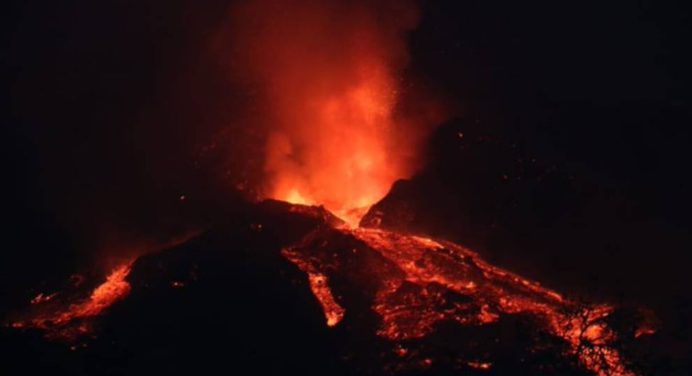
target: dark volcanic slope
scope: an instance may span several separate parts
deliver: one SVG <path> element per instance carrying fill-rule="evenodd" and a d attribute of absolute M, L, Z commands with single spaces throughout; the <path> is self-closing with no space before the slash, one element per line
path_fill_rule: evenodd
<path fill-rule="evenodd" d="M 94 316 L 72 317 L 68 322 L 43 320 L 38 331 L 28 316 L 22 328 L 4 328 L 0 349 L 7 374 L 46 372 L 53 374 L 194 374 L 241 373 L 322 375 L 401 374 L 626 375 L 647 364 L 631 363 L 651 341 L 651 335 L 642 336 L 634 316 L 605 305 L 578 304 L 523 278 L 485 263 L 477 254 L 450 243 L 374 229 L 351 229 L 323 209 L 269 202 L 254 206 L 227 223 L 172 248 L 136 259 L 126 279 L 130 294 Z M 82 334 L 59 340 L 45 338 L 68 327 L 87 328 Z"/>
<path fill-rule="evenodd" d="M 77 319 L 73 324 L 91 321 L 94 330 L 68 342 L 43 339 L 44 335 L 53 333 L 54 329 L 45 330 L 4 328 L 0 340 L 3 375 L 38 374 L 81 375 L 195 374 L 244 373 L 246 369 L 261 374 L 340 374 L 334 336 L 324 325 L 319 305 L 311 294 L 303 274 L 280 254 L 281 245 L 294 241 L 323 220 L 290 212 L 284 204 L 267 203 L 213 230 L 208 231 L 182 245 L 137 259 L 132 266 L 127 280 L 132 288 L 129 295 L 115 304 L 97 318 Z"/>

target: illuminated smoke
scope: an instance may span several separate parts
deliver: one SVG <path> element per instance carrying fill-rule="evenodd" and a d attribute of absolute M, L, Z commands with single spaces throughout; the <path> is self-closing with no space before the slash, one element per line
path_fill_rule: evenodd
<path fill-rule="evenodd" d="M 232 66 L 233 74 L 257 91 L 266 108 L 259 121 L 266 132 L 263 196 L 296 203 L 319 204 L 348 219 L 352 219 L 357 210 L 368 207 L 385 195 L 393 182 L 412 173 L 417 159 L 417 151 L 431 125 L 430 117 L 402 115 L 402 89 L 404 69 L 407 63 L 406 34 L 416 26 L 418 19 L 415 3 L 408 1 L 367 1 L 256 0 L 233 9 L 233 53 Z"/>

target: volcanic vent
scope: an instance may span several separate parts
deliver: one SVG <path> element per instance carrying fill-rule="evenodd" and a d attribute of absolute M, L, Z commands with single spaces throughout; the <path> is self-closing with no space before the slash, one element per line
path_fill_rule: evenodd
<path fill-rule="evenodd" d="M 367 209 L 385 195 L 395 180 L 410 176 L 421 163 L 419 152 L 432 128 L 443 120 L 444 107 L 421 87 L 415 87 L 406 70 L 409 57 L 406 36 L 418 23 L 419 13 L 414 1 L 292 1 L 288 12 L 284 1 L 258 0 L 245 3 L 234 8 L 223 50 L 229 50 L 233 78 L 251 88 L 267 111 L 252 114 L 251 128 L 264 130 L 261 196 L 303 205 L 321 205 L 354 225 Z"/>

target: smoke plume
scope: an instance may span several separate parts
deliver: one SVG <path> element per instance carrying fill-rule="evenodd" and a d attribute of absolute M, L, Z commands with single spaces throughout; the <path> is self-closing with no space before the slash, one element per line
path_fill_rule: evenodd
<path fill-rule="evenodd" d="M 410 116 L 410 111 L 402 111 L 404 96 L 405 70 L 408 59 L 406 34 L 418 24 L 418 13 L 414 1 L 376 1 L 256 0 L 234 7 L 232 14 L 232 52 L 231 67 L 234 77 L 251 89 L 263 106 L 257 124 L 265 133 L 262 195 L 266 197 L 307 204 L 320 204 L 335 212 L 343 214 L 350 210 L 367 207 L 382 198 L 395 180 L 410 175 L 416 166 L 417 152 L 432 122 L 429 115 Z"/>

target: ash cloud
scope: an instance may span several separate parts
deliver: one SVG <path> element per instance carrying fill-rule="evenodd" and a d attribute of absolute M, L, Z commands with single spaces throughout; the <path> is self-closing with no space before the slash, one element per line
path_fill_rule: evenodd
<path fill-rule="evenodd" d="M 260 195 L 299 203 L 322 204 L 336 212 L 370 205 L 382 197 L 396 179 L 409 176 L 419 164 L 419 149 L 429 130 L 439 119 L 439 107 L 419 105 L 417 114 L 401 111 L 405 101 L 415 97 L 419 102 L 434 103 L 420 100 L 424 95 L 405 91 L 405 69 L 408 62 L 407 35 L 418 23 L 418 10 L 414 1 L 297 1 L 258 0 L 240 4 L 232 9 L 230 25 L 216 47 L 221 51 L 228 49 L 228 68 L 231 77 L 252 91 L 263 109 L 249 126 L 262 130 L 264 139 L 264 159 Z"/>

